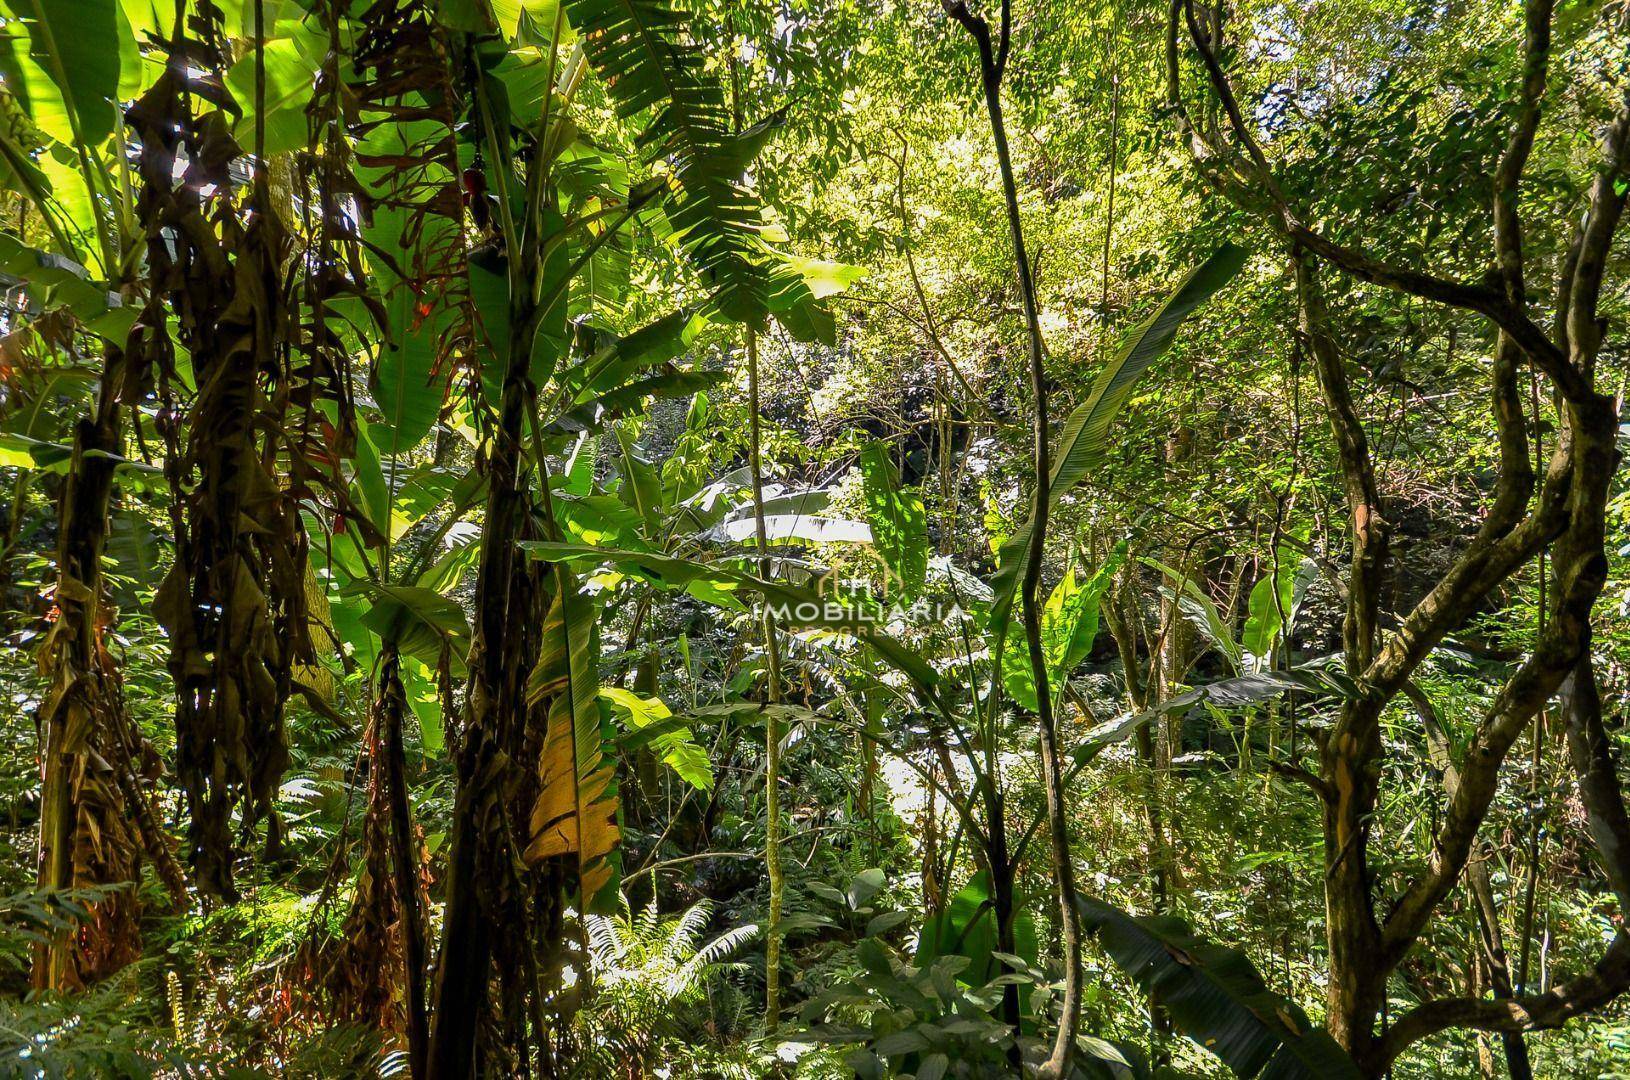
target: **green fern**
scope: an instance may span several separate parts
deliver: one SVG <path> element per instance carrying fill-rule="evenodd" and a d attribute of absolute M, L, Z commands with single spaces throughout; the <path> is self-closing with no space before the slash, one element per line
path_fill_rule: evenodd
<path fill-rule="evenodd" d="M 611 916 L 587 915 L 585 925 L 594 996 L 575 1020 L 584 1057 L 576 1064 L 580 1076 L 609 1076 L 631 1069 L 634 1076 L 651 1063 L 670 1060 L 696 1040 L 697 1007 L 705 1000 L 711 982 L 740 966 L 729 959 L 759 933 L 756 924 L 737 927 L 704 943 L 704 933 L 714 911 L 710 902 L 703 900 L 677 916 L 661 916 L 654 906 L 633 914 L 624 903 L 623 912 Z"/>

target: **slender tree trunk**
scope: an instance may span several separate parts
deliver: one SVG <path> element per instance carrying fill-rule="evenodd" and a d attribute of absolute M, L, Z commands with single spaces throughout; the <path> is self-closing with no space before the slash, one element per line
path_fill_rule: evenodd
<path fill-rule="evenodd" d="M 1033 398 L 1033 499 L 1028 557 L 1020 589 L 1021 616 L 1037 700 L 1039 740 L 1053 870 L 1058 893 L 1064 972 L 1063 1001 L 1059 1028 L 1051 1054 L 1038 1074 L 1046 1080 L 1069 1075 L 1081 1006 L 1081 927 L 1073 862 L 1071 857 L 1059 750 L 1040 628 L 1039 590 L 1049 506 L 1049 434 L 1044 349 L 1031 266 L 1025 245 L 1017 193 L 1000 98 L 1001 82 L 1010 44 L 1010 11 L 1003 3 L 999 45 L 993 50 L 988 23 L 970 14 L 961 0 L 947 9 L 974 38 L 980 50 L 981 82 L 999 165 L 1018 282 L 1026 321 L 1030 384 Z"/>
<path fill-rule="evenodd" d="M 400 659 L 394 646 L 387 646 L 382 654 L 377 703 L 381 715 L 388 799 L 390 807 L 392 857 L 406 985 L 405 1005 L 411 1074 L 417 1080 L 424 1078 L 429 1039 L 425 1000 L 425 978 L 426 964 L 423 920 L 419 905 L 419 866 L 413 832 L 406 777 L 402 727 L 407 705 L 400 675 Z"/>
<path fill-rule="evenodd" d="M 765 1029 L 772 1033 L 780 1026 L 780 970 L 781 936 L 777 928 L 782 916 L 783 898 L 780 792 L 781 732 L 775 709 L 766 710 L 765 804 L 766 810 L 765 858 L 769 886 L 765 962 L 766 966 Z M 763 478 L 760 445 L 760 408 L 757 334 L 750 326 L 746 333 L 746 355 L 748 367 L 750 460 L 756 539 L 759 552 L 759 573 L 767 579 L 771 573 L 763 500 Z M 763 610 L 762 626 L 767 665 L 765 703 L 773 706 L 781 701 L 781 676 L 779 646 L 773 614 L 767 604 Z"/>
<path fill-rule="evenodd" d="M 1486 854 L 1473 857 L 1467 867 L 1467 882 L 1475 903 L 1480 943 L 1492 991 L 1496 1000 L 1510 1000 L 1514 996 L 1508 957 L 1505 947 L 1497 905 L 1488 870 Z M 1499 1033 L 1511 1080 L 1533 1080 L 1532 1068 L 1523 1034 L 1514 1030 Z"/>
<path fill-rule="evenodd" d="M 1004 802 L 993 775 L 984 779 L 985 795 L 989 834 L 989 843 L 986 855 L 990 884 L 992 912 L 996 923 L 998 950 L 1010 954 L 1015 953 L 1016 943 L 1014 920 L 1016 913 L 1016 870 L 1010 854 L 1006 830 Z M 1018 1040 L 1021 1033 L 1022 1015 L 1021 1004 L 1017 984 L 1010 983 L 1003 988 L 1002 1017 L 1014 1034 L 1014 1043 L 1009 1052 L 1010 1066 L 1020 1068 L 1021 1058 Z"/>

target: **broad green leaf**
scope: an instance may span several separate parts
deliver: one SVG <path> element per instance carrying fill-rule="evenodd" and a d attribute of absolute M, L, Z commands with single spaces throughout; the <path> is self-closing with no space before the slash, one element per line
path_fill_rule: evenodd
<path fill-rule="evenodd" d="M 436 684 L 435 670 L 415 658 L 405 657 L 402 662 L 400 669 L 405 694 L 409 705 L 418 721 L 422 747 L 426 756 L 433 757 L 440 755 L 445 743 L 441 694 Z"/>
<path fill-rule="evenodd" d="M 30 297 L 43 311 L 65 308 L 90 331 L 101 334 L 121 347 L 138 313 L 136 307 L 120 305 L 118 296 L 95 284 L 85 267 L 59 254 L 44 252 L 24 244 L 11 235 L 0 232 L 0 270 L 23 281 Z"/>
<path fill-rule="evenodd" d="M 523 15 L 531 19 L 537 26 L 546 28 L 554 26 L 560 0 L 491 0 L 491 10 L 499 29 L 509 36 L 514 36 Z"/>
<path fill-rule="evenodd" d="M 428 665 L 439 664 L 445 652 L 455 672 L 461 673 L 469 645 L 470 631 L 464 611 L 451 599 L 424 587 L 386 584 L 364 581 L 351 586 L 347 591 L 366 597 L 373 604 L 359 621 L 386 642 L 394 642 L 402 654 L 414 657 Z"/>
<path fill-rule="evenodd" d="M 642 546 L 645 521 L 637 511 L 615 496 L 605 495 L 573 496 L 563 491 L 552 499 L 556 519 L 567 535 L 583 543 L 602 546 Z"/>
<path fill-rule="evenodd" d="M 663 762 L 675 771 L 680 778 L 697 790 L 710 791 L 714 783 L 713 771 L 704 749 L 696 744 L 690 728 L 684 725 L 663 725 L 664 721 L 675 719 L 669 707 L 658 697 L 644 697 L 619 687 L 601 687 L 598 693 L 625 717 L 635 733 L 663 726 L 647 740 L 661 756 Z"/>
<path fill-rule="evenodd" d="M 863 448 L 859 461 L 862 474 L 863 490 L 873 543 L 895 577 L 905 599 L 910 600 L 919 595 L 925 582 L 928 558 L 928 543 L 926 515 L 921 497 L 916 492 L 903 489 L 886 447 L 874 441 Z"/>
<path fill-rule="evenodd" d="M 0 431 L 0 463 L 14 467 L 39 469 L 57 473 L 67 472 L 75 450 L 71 445 L 39 440 L 12 432 Z M 150 478 L 155 480 L 163 475 L 162 468 L 115 454 L 98 451 L 88 451 L 86 455 L 111 460 L 119 472 L 133 478 Z"/>
<path fill-rule="evenodd" d="M 824 260 L 789 257 L 787 261 L 788 266 L 800 275 L 815 298 L 822 299 L 845 291 L 868 274 L 866 269 L 859 266 Z"/>
<path fill-rule="evenodd" d="M 374 430 L 367 422 L 359 418 L 356 423 L 357 433 L 353 463 L 354 502 L 366 515 L 379 534 L 394 537 L 391 527 L 391 509 L 389 491 L 378 449 L 374 443 Z M 389 435 L 392 429 L 385 427 L 380 433 Z"/>
<path fill-rule="evenodd" d="M 65 146 L 99 147 L 114 132 L 122 61 L 136 54 L 129 21 L 121 16 L 118 0 L 6 0 L 6 12 L 18 20 L 0 28 L 0 34 L 10 40 L 0 42 L 0 74 L 38 127 Z"/>
<path fill-rule="evenodd" d="M 624 386 L 637 373 L 678 356 L 690 345 L 699 330 L 706 325 L 705 320 L 689 311 L 674 312 L 605 345 L 580 364 L 562 374 L 562 382 L 575 393 L 575 404 L 590 403 L 598 396 Z"/>
<path fill-rule="evenodd" d="M 1125 542 L 1117 545 L 1105 562 L 1083 582 L 1079 582 L 1071 565 L 1044 605 L 1040 614 L 1040 628 L 1049 687 L 1055 696 L 1061 693 L 1064 680 L 1090 652 L 1098 630 L 1102 596 L 1125 561 L 1126 547 Z M 1004 686 L 1012 700 L 1023 708 L 1035 711 L 1038 705 L 1027 646 L 1017 622 L 1010 624 L 1007 644 L 1002 656 Z"/>
<path fill-rule="evenodd" d="M 596 413 L 587 417 L 587 423 L 612 419 L 644 411 L 650 399 L 683 398 L 713 388 L 726 378 L 724 371 L 693 371 L 669 370 L 660 374 L 641 379 L 607 392 L 592 401 L 592 406 Z"/>
<path fill-rule="evenodd" d="M 1266 665 L 1283 629 L 1280 604 L 1288 611 L 1294 574 L 1284 573 L 1276 580 L 1273 574 L 1258 579 L 1248 598 L 1247 617 L 1241 638 L 1241 647 L 1251 667 L 1258 670 Z"/>
<path fill-rule="evenodd" d="M 1053 452 L 1048 501 L 1053 504 L 1099 466 L 1107 451 L 1109 426 L 1129 398 L 1137 379 L 1169 348 L 1183 320 L 1230 281 L 1244 265 L 1248 252 L 1227 242 L 1193 270 L 1160 307 L 1124 337 L 1118 349 L 1097 378 L 1088 400 L 1068 417 L 1059 445 Z M 1034 522 L 1029 519 L 1001 545 L 993 588 L 994 594 L 989 629 L 993 652 L 999 655 L 1004 650 L 1018 587 L 1023 579 Z"/>
<path fill-rule="evenodd" d="M 428 434 L 442 407 L 447 385 L 446 372 L 437 373 L 438 358 L 456 317 L 442 298 L 424 293 L 413 280 L 413 275 L 431 274 L 429 244 L 453 238 L 435 217 L 422 220 L 419 234 L 410 231 L 408 212 L 395 208 L 379 208 L 363 235 L 381 254 L 375 261 L 374 278 L 379 282 L 389 323 L 369 376 L 371 392 L 383 418 L 379 421 L 381 451 L 387 457 L 403 456 Z M 387 257 L 397 269 L 384 262 Z"/>
<path fill-rule="evenodd" d="M 1359 1080 L 1358 1068 L 1323 1029 L 1313 1025 L 1297 1005 L 1268 989 L 1256 968 L 1242 952 L 1198 938 L 1182 920 L 1171 916 L 1135 917 L 1101 901 L 1083 896 L 1078 902 L 1086 930 L 1095 935 L 1111 957 L 1171 1018 L 1176 1027 L 1224 1062 L 1237 1076 L 1273 1080 Z"/>
<path fill-rule="evenodd" d="M 1042 639 L 1051 674 L 1057 679 L 1068 675 L 1091 651 L 1098 630 L 1101 600 L 1125 561 L 1127 546 L 1123 540 L 1114 547 L 1102 565 L 1092 572 L 1085 582 L 1077 584 L 1073 567 L 1050 597 L 1041 614 Z"/>
<path fill-rule="evenodd" d="M 565 494 L 581 497 L 589 495 L 593 491 L 599 447 L 599 437 L 584 433 L 580 438 L 567 465 L 565 481 L 562 490 Z"/>
<path fill-rule="evenodd" d="M 958 956 L 967 958 L 971 962 L 959 979 L 974 986 L 986 983 L 1000 974 L 1000 962 L 994 955 L 998 947 L 998 936 L 988 877 L 984 871 L 978 871 L 953 897 L 941 913 L 926 920 L 920 933 L 913 963 L 925 968 L 941 957 Z M 1035 923 L 1029 915 L 1015 914 L 1013 929 L 1017 955 L 1032 964 L 1037 961 L 1038 948 Z"/>
<path fill-rule="evenodd" d="M 309 27 L 301 23 L 296 34 L 267 41 L 263 49 L 265 82 L 263 123 L 264 151 L 268 157 L 303 149 L 308 143 L 309 125 L 306 110 L 328 46 L 327 38 L 313 23 Z M 255 50 L 249 48 L 227 72 L 225 79 L 228 88 L 245 112 L 234 128 L 234 136 L 245 152 L 254 153 L 256 121 L 253 105 L 256 93 L 257 65 Z"/>
<path fill-rule="evenodd" d="M 1273 650 L 1285 634 L 1284 619 L 1294 620 L 1299 582 L 1303 581 L 1306 563 L 1290 545 L 1281 544 L 1277 552 L 1277 571 L 1264 575 L 1253 587 L 1248 599 L 1246 620 L 1241 638 L 1241 646 L 1250 667 L 1258 671 L 1268 665 Z"/>
<path fill-rule="evenodd" d="M 641 455 L 626 427 L 618 424 L 614 429 L 621 452 L 618 466 L 623 480 L 617 491 L 618 496 L 645 524 L 647 537 L 656 537 L 663 515 L 661 479 L 657 469 Z"/>

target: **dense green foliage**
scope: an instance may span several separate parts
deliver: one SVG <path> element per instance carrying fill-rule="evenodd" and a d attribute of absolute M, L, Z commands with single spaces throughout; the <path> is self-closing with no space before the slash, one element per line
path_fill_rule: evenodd
<path fill-rule="evenodd" d="M 1619 470 L 1630 259 L 1618 227 L 1630 189 L 1630 7 L 1602 0 L 1271 2 L 588 0 L 0 0 L 0 1075 L 556 1077 L 1630 1077 L 1630 826 L 1620 761 L 1630 746 L 1630 500 Z"/>

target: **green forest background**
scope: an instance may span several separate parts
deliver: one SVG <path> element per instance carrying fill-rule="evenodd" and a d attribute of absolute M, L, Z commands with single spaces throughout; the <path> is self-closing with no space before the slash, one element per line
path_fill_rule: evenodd
<path fill-rule="evenodd" d="M 1621 0 L 921 0 L 2 0 L 0 44 L 0 1076 L 823 1077 L 1630 1077 L 1630 822 L 1622 787 L 1630 682 L 1627 493 L 1620 466 L 1630 268 L 1619 226 L 1630 185 L 1630 7 Z"/>

